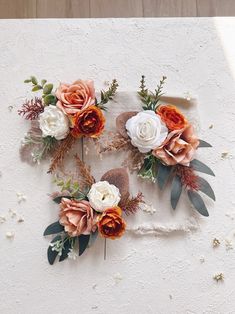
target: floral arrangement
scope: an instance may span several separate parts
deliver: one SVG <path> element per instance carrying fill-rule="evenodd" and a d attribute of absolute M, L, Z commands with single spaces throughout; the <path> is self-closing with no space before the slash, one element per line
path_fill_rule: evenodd
<path fill-rule="evenodd" d="M 138 193 L 136 197 L 131 197 L 129 191 L 129 178 L 127 172 L 124 168 L 113 169 L 104 174 L 100 181 L 96 182 L 90 172 L 90 168 L 77 156 L 75 156 L 76 163 L 79 170 L 79 173 L 76 178 L 72 177 L 66 179 L 59 177 L 54 180 L 61 189 L 61 191 L 52 195 L 53 201 L 60 205 L 59 220 L 47 227 L 44 233 L 44 236 L 57 234 L 52 240 L 48 249 L 47 254 L 49 263 L 53 265 L 58 255 L 60 263 L 68 257 L 74 259 L 83 254 L 86 249 L 92 245 L 98 236 L 108 239 L 116 239 L 121 237 L 124 233 L 126 229 L 126 223 L 123 217 L 124 214 L 128 215 L 137 211 L 143 201 L 142 193 Z M 106 240 L 105 243 L 105 254 L 106 256 Z"/>
<path fill-rule="evenodd" d="M 157 183 L 160 189 L 163 189 L 170 180 L 171 182 L 171 206 L 175 210 L 183 189 L 183 187 L 186 191 L 190 202 L 199 213 L 204 216 L 209 216 L 208 211 L 204 202 L 199 192 L 202 192 L 215 201 L 215 194 L 208 182 L 203 178 L 197 175 L 195 171 L 204 173 L 214 176 L 213 171 L 206 165 L 195 158 L 195 152 L 200 147 L 211 147 L 210 144 L 202 140 L 198 139 L 193 126 L 179 109 L 173 105 L 160 103 L 163 87 L 166 77 L 163 77 L 154 92 L 149 91 L 145 84 L 145 77 L 142 76 L 140 88 L 138 94 L 143 105 L 140 112 L 135 111 L 122 113 L 117 117 L 116 122 L 117 134 L 113 135 L 112 139 L 104 140 L 101 144 L 101 153 L 109 151 L 128 150 L 129 154 L 123 165 L 128 167 L 131 172 L 138 171 L 139 176 Z"/>
<path fill-rule="evenodd" d="M 42 96 L 26 101 L 18 112 L 22 116 L 27 120 L 32 120 L 31 129 L 24 138 L 21 149 L 22 156 L 29 155 L 34 162 L 39 162 L 44 158 L 50 154 L 52 155 L 52 161 L 48 172 L 53 172 L 58 166 L 62 165 L 65 155 L 69 151 L 76 140 L 85 137 L 96 139 L 101 135 L 104 129 L 105 119 L 102 111 L 106 109 L 105 105 L 114 97 L 118 86 L 117 81 L 114 79 L 107 91 L 101 91 L 101 99 L 98 101 L 95 95 L 94 81 L 90 80 L 78 80 L 71 84 L 60 84 L 58 88 L 54 91 L 53 84 L 49 83 L 44 79 L 39 83 L 36 77 L 32 76 L 24 82 L 31 83 L 33 92 L 42 91 Z"/>

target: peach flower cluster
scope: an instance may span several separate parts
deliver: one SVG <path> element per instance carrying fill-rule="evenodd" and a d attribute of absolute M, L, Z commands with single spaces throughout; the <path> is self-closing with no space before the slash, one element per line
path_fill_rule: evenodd
<path fill-rule="evenodd" d="M 70 237 L 75 237 L 81 235 L 88 235 L 95 231 L 98 227 L 99 234 L 103 237 L 107 238 L 114 239 L 121 237 L 125 233 L 126 224 L 122 216 L 122 209 L 118 205 L 120 198 L 117 198 L 116 203 L 114 200 L 110 203 L 110 200 L 107 202 L 114 205 L 101 210 L 95 207 L 92 202 L 86 200 L 82 200 L 70 199 L 65 197 L 61 199 L 60 207 L 59 220 L 60 224 L 64 226 L 64 230 L 67 232 Z M 98 184 L 95 182 L 94 186 Z M 115 187 L 118 191 L 119 194 L 119 190 Z M 100 183 L 104 183 L 104 181 Z M 105 184 L 107 185 L 107 181 Z"/>
<path fill-rule="evenodd" d="M 175 106 L 169 105 L 162 105 L 157 109 L 157 113 L 168 128 L 169 132 L 167 137 L 161 145 L 153 150 L 152 153 L 155 157 L 159 158 L 165 165 L 172 166 L 178 164 L 185 166 L 189 166 L 190 163 L 194 156 L 196 150 L 199 144 L 199 140 L 195 134 L 193 126 L 188 122 L 184 116 Z"/>
<path fill-rule="evenodd" d="M 72 135 L 77 138 L 84 136 L 97 138 L 101 134 L 104 128 L 105 120 L 104 116 L 101 110 L 95 104 L 96 100 L 95 97 L 95 93 L 94 82 L 91 80 L 78 80 L 71 84 L 61 84 L 56 91 L 56 96 L 58 100 L 56 105 L 69 119 L 71 123 L 70 126 Z"/>
<path fill-rule="evenodd" d="M 141 153 L 146 153 L 150 152 L 164 164 L 170 166 L 178 164 L 185 166 L 189 166 L 190 163 L 199 144 L 199 140 L 195 134 L 193 126 L 189 123 L 185 117 L 175 106 L 169 105 L 161 105 L 157 107 L 156 112 L 149 110 L 142 111 L 134 115 L 126 121 L 125 126 L 127 134 L 130 137 L 132 145 L 138 148 Z"/>

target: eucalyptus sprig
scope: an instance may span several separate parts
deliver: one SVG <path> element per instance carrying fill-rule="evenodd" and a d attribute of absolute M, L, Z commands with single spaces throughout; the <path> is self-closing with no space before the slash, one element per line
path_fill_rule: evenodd
<path fill-rule="evenodd" d="M 60 186 L 61 192 L 67 191 L 70 192 L 71 196 L 72 196 L 77 199 L 86 199 L 87 195 L 87 191 L 83 192 L 80 189 L 80 187 L 77 181 L 73 181 L 73 179 L 71 178 L 69 178 L 66 180 L 63 179 L 58 177 L 55 177 L 53 181 L 59 188 Z"/>
<path fill-rule="evenodd" d="M 103 90 L 101 92 L 101 98 L 100 102 L 96 104 L 96 106 L 103 110 L 105 110 L 108 108 L 104 105 L 110 100 L 112 100 L 117 90 L 118 86 L 117 80 L 115 79 L 113 79 L 111 84 L 107 91 Z"/>
<path fill-rule="evenodd" d="M 157 106 L 161 96 L 163 95 L 162 90 L 163 90 L 163 86 L 167 77 L 165 76 L 163 76 L 156 88 L 154 93 L 150 91 L 146 88 L 145 80 L 145 76 L 143 75 L 140 82 L 141 83 L 140 87 L 140 91 L 138 93 L 142 102 L 143 102 L 143 109 L 145 110 L 149 110 L 156 111 Z"/>
<path fill-rule="evenodd" d="M 35 76 L 31 76 L 30 78 L 25 80 L 24 83 L 31 83 L 32 85 L 32 91 L 35 92 L 42 90 L 42 97 L 45 105 L 55 105 L 57 100 L 57 99 L 53 92 L 53 84 L 49 83 L 47 83 L 47 80 L 43 79 L 42 79 L 40 83 L 39 83 L 37 78 Z"/>

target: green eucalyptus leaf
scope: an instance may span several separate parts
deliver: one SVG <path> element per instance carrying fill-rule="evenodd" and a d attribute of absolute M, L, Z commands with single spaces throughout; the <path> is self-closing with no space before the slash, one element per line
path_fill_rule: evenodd
<path fill-rule="evenodd" d="M 47 251 L 47 255 L 48 261 L 50 265 L 53 265 L 56 258 L 58 254 L 58 252 L 54 250 L 53 251 L 51 246 L 49 246 Z M 55 236 L 51 242 L 52 243 L 54 243 L 60 240 L 61 240 L 61 236 L 59 235 L 56 236 L 56 238 Z"/>
<path fill-rule="evenodd" d="M 64 247 L 62 251 L 62 254 L 59 259 L 59 262 L 64 261 L 67 257 L 68 259 L 68 253 L 69 253 L 72 246 L 72 242 L 68 237 L 64 242 Z"/>
<path fill-rule="evenodd" d="M 46 228 L 43 234 L 45 236 L 54 234 L 59 233 L 65 230 L 64 229 L 64 228 L 59 222 L 58 220 L 57 222 L 53 223 Z"/>
<path fill-rule="evenodd" d="M 46 95 L 44 98 L 44 102 L 46 105 L 55 104 L 56 102 L 56 97 L 54 95 L 50 94 Z"/>
<path fill-rule="evenodd" d="M 51 93 L 53 89 L 53 84 L 46 84 L 43 88 L 43 93 L 46 94 L 51 94 Z"/>
<path fill-rule="evenodd" d="M 81 235 L 78 237 L 79 247 L 79 256 L 81 256 L 84 252 L 88 246 L 89 243 L 90 235 Z"/>
<path fill-rule="evenodd" d="M 198 148 L 205 147 L 212 147 L 212 145 L 207 142 L 203 140 L 199 139 L 199 144 Z"/>
<path fill-rule="evenodd" d="M 47 81 L 48 80 L 43 79 L 42 81 L 41 79 L 41 85 L 44 86 Z"/>
<path fill-rule="evenodd" d="M 176 208 L 177 205 L 182 192 L 182 185 L 180 177 L 177 175 L 175 175 L 172 181 L 171 192 L 171 205 L 173 209 L 177 209 Z"/>
<path fill-rule="evenodd" d="M 208 174 L 209 175 L 215 176 L 214 172 L 206 165 L 200 161 L 196 159 L 195 159 L 191 161 L 190 166 L 191 167 L 196 171 Z"/>
<path fill-rule="evenodd" d="M 35 85 L 39 84 L 38 83 L 38 82 L 35 76 L 31 76 L 31 82 Z"/>
<path fill-rule="evenodd" d="M 172 168 L 170 166 L 166 166 L 159 162 L 158 164 L 157 175 L 157 182 L 160 189 L 164 189 L 163 188 L 167 182 L 171 174 L 171 172 Z"/>
<path fill-rule="evenodd" d="M 24 83 L 30 83 L 31 81 L 31 79 L 28 79 L 24 80 Z"/>
<path fill-rule="evenodd" d="M 212 188 L 208 182 L 203 178 L 202 177 L 198 177 L 199 189 L 199 190 L 205 194 L 213 200 L 215 201 L 216 200 L 214 192 Z"/>
<path fill-rule="evenodd" d="M 37 85 L 33 87 L 32 90 L 34 92 L 41 90 L 43 88 L 39 85 Z"/>
<path fill-rule="evenodd" d="M 53 200 L 55 203 L 60 204 L 62 199 L 63 198 L 72 199 L 75 197 L 69 196 L 57 196 L 59 197 L 55 197 Z M 59 183 L 58 185 L 60 185 Z"/>
<path fill-rule="evenodd" d="M 188 190 L 188 196 L 190 201 L 196 210 L 202 215 L 208 217 L 209 215 L 209 214 L 206 207 L 204 202 L 202 198 L 197 192 L 190 190 Z"/>

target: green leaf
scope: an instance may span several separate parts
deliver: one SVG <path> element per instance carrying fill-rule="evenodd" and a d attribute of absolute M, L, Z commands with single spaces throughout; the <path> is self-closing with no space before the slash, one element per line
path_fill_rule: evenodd
<path fill-rule="evenodd" d="M 196 171 L 208 174 L 209 175 L 215 176 L 214 172 L 206 165 L 200 161 L 196 159 L 195 159 L 191 161 L 190 166 L 191 167 Z"/>
<path fill-rule="evenodd" d="M 31 81 L 31 79 L 28 79 L 24 80 L 24 83 L 30 83 Z"/>
<path fill-rule="evenodd" d="M 55 203 L 60 204 L 62 199 L 63 198 L 72 199 L 75 197 L 69 196 L 57 196 L 59 197 L 55 197 L 53 200 Z"/>
<path fill-rule="evenodd" d="M 58 252 L 57 251 L 53 251 L 51 246 L 49 246 L 47 251 L 47 255 L 48 261 L 50 265 L 54 265 L 53 264 L 58 254 Z M 61 236 L 59 235 L 56 236 L 56 238 L 55 236 L 51 242 L 52 243 L 54 243 L 60 240 L 61 240 Z"/>
<path fill-rule="evenodd" d="M 159 188 L 162 190 L 164 186 L 167 182 L 170 176 L 171 172 L 171 170 L 172 170 L 170 166 L 166 166 L 159 162 L 158 165 L 157 176 L 157 180 Z"/>
<path fill-rule="evenodd" d="M 54 95 L 50 94 L 46 95 L 44 98 L 44 102 L 46 105 L 55 104 L 56 100 L 56 97 Z"/>
<path fill-rule="evenodd" d="M 209 214 L 206 207 L 204 202 L 202 198 L 197 192 L 190 190 L 188 190 L 188 196 L 190 201 L 196 210 L 202 215 L 208 217 L 209 215 Z"/>
<path fill-rule="evenodd" d="M 182 192 L 182 185 L 180 177 L 177 175 L 175 175 L 172 182 L 171 191 L 171 205 L 173 209 L 177 209 L 176 208 L 177 205 Z"/>
<path fill-rule="evenodd" d="M 43 79 L 42 81 L 41 79 L 41 85 L 44 86 L 47 81 L 48 80 Z"/>
<path fill-rule="evenodd" d="M 57 222 L 53 223 L 46 228 L 43 234 L 45 236 L 53 234 L 59 233 L 65 230 L 64 229 L 64 228 L 59 222 L 58 220 Z"/>
<path fill-rule="evenodd" d="M 39 84 L 38 83 L 38 82 L 35 76 L 31 76 L 31 82 L 35 85 Z"/>
<path fill-rule="evenodd" d="M 33 87 L 32 90 L 34 92 L 41 90 L 43 88 L 39 85 L 37 85 Z"/>
<path fill-rule="evenodd" d="M 199 141 L 199 145 L 198 148 L 205 147 L 212 147 L 212 145 L 205 141 L 200 139 Z"/>
<path fill-rule="evenodd" d="M 213 200 L 215 201 L 216 200 L 214 192 L 212 188 L 208 182 L 203 178 L 202 177 L 198 177 L 199 189 L 199 190 L 205 194 Z"/>
<path fill-rule="evenodd" d="M 62 255 L 60 256 L 59 261 L 60 262 L 66 259 L 67 257 L 68 259 L 68 253 L 69 253 L 72 246 L 72 242 L 68 237 L 64 242 L 64 247 L 62 251 Z"/>
<path fill-rule="evenodd" d="M 53 84 L 46 84 L 43 89 L 43 93 L 46 94 L 51 94 L 53 88 Z"/>
<path fill-rule="evenodd" d="M 90 235 L 81 235 L 78 237 L 79 247 L 79 256 L 81 256 L 83 254 L 87 247 L 89 243 Z"/>
<path fill-rule="evenodd" d="M 96 231 L 91 233 L 90 236 L 89 243 L 89 247 L 91 247 L 94 243 L 96 241 L 98 234 L 98 228 Z"/>

